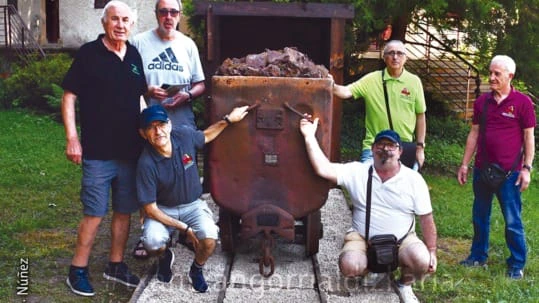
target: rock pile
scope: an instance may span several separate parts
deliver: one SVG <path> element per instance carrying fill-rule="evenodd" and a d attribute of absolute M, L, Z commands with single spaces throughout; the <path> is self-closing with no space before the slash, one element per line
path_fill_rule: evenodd
<path fill-rule="evenodd" d="M 266 50 L 265 52 L 257 54 L 251 54 L 239 59 L 235 58 L 232 59 L 228 58 L 223 62 L 217 71 L 215 75 L 230 76 L 254 76 L 277 77 L 290 77 L 313 78 L 328 78 L 328 70 L 322 65 L 316 65 L 304 54 L 294 48 L 286 47 L 282 50 Z"/>

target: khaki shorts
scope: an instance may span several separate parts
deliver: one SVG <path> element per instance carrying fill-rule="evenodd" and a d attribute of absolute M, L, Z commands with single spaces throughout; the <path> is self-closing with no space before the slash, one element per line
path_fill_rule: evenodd
<path fill-rule="evenodd" d="M 364 255 L 366 255 L 367 249 L 367 245 L 365 240 L 357 231 L 353 231 L 346 234 L 344 238 L 344 242 L 343 246 L 341 250 L 341 254 L 345 252 L 359 252 Z M 399 250 L 400 251 L 411 245 L 415 243 L 419 243 L 423 244 L 423 242 L 419 239 L 414 231 L 410 231 L 407 236 L 400 245 Z"/>

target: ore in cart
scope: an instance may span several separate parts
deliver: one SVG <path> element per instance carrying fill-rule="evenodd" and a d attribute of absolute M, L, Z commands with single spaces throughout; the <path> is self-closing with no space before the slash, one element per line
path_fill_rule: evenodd
<path fill-rule="evenodd" d="M 208 146 L 209 186 L 213 199 L 220 208 L 221 245 L 224 251 L 233 252 L 240 240 L 263 234 L 263 256 L 260 260 L 260 273 L 265 276 L 273 275 L 274 263 L 271 251 L 275 234 L 285 239 L 305 243 L 307 256 L 317 254 L 322 233 L 320 209 L 324 204 L 332 184 L 316 175 L 309 161 L 305 148 L 304 139 L 299 129 L 300 113 L 307 113 L 321 120 L 316 135 L 322 149 L 328 156 L 332 145 L 333 110 L 332 79 L 235 76 L 212 76 L 212 96 L 209 105 L 210 124 L 218 121 L 234 107 L 248 105 L 252 107 L 247 117 L 240 122 L 230 126 L 214 141 Z M 269 274 L 263 267 L 270 267 Z"/>

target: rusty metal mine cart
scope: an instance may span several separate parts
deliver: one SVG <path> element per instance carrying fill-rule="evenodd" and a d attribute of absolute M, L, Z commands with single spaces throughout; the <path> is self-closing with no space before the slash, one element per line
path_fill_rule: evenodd
<path fill-rule="evenodd" d="M 209 188 L 215 202 L 220 208 L 221 243 L 224 251 L 233 252 L 239 241 L 263 234 L 262 255 L 260 262 L 260 273 L 265 276 L 273 275 L 274 261 L 271 252 L 275 234 L 287 240 L 304 243 L 307 257 L 317 253 L 322 232 L 320 209 L 324 204 L 332 184 L 314 173 L 306 152 L 304 140 L 299 128 L 300 113 L 308 113 L 321 119 L 316 136 L 324 153 L 329 154 L 332 145 L 333 109 L 332 81 L 328 79 L 237 76 L 212 76 L 212 98 L 209 102 L 209 123 L 215 123 L 237 106 L 250 105 L 251 109 L 244 119 L 227 127 L 220 137 L 208 145 Z M 270 267 L 269 274 L 264 267 Z"/>

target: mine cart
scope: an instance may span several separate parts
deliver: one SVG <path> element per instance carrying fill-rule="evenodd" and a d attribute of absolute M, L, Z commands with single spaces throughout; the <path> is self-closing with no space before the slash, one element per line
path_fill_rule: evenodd
<path fill-rule="evenodd" d="M 304 140 L 299 128 L 299 122 L 304 112 L 321 119 L 316 135 L 322 149 L 327 156 L 330 152 L 333 121 L 332 81 L 328 79 L 233 76 L 212 76 L 212 96 L 208 105 L 210 124 L 219 121 L 236 106 L 250 105 L 249 114 L 241 121 L 228 126 L 208 147 L 209 187 L 214 200 L 220 208 L 221 241 L 223 250 L 232 252 L 240 240 L 263 234 L 262 255 L 260 262 L 260 273 L 265 276 L 273 274 L 274 264 L 271 250 L 275 236 L 305 244 L 307 256 L 317 253 L 322 231 L 320 209 L 325 203 L 331 183 L 316 174 L 307 156 Z M 263 267 L 270 267 L 269 274 Z"/>

